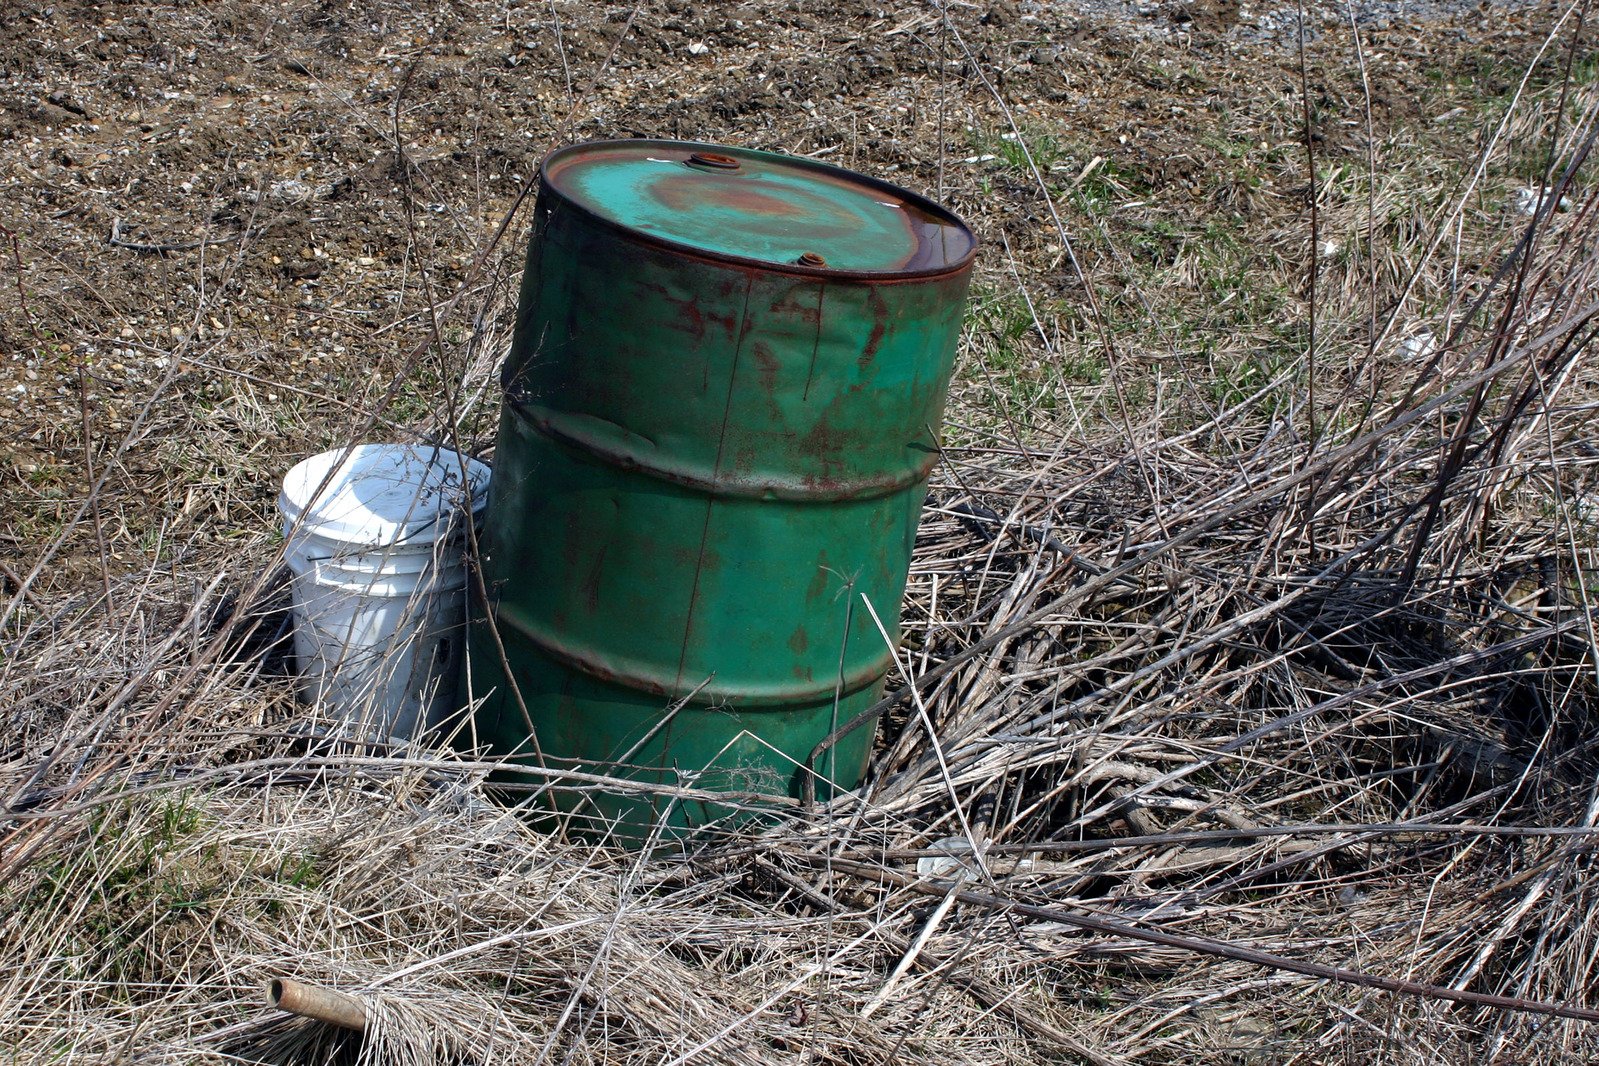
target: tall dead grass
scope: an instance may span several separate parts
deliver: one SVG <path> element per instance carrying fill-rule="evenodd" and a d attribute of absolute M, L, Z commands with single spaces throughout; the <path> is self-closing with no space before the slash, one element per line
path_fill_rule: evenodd
<path fill-rule="evenodd" d="M 1040 361 L 1104 357 L 1102 383 L 1075 389 L 1066 408 L 1001 419 L 992 376 L 968 379 L 919 539 L 897 671 L 877 711 L 882 739 L 865 787 L 822 806 L 788 804 L 779 824 L 716 833 L 646 858 L 535 831 L 481 797 L 488 763 L 424 748 L 339 749 L 281 676 L 282 598 L 265 534 L 198 572 L 113 575 L 58 603 L 17 590 L 7 605 L 0 687 L 7 727 L 0 759 L 0 1041 L 15 1062 L 939 1062 L 1585 1061 L 1599 1049 L 1589 1011 L 1599 930 L 1590 866 L 1599 810 L 1592 568 L 1597 537 L 1592 444 L 1596 205 L 1586 160 L 1596 131 L 1592 89 L 1570 83 L 1509 105 L 1464 179 L 1444 181 L 1395 163 L 1343 196 L 1318 177 L 1319 230 L 1357 250 L 1341 258 L 1306 249 L 1319 283 L 1315 367 L 1294 353 L 1271 373 L 1230 384 L 1137 366 L 1165 337 L 1114 337 L 1105 318 L 1065 345 L 1029 302 Z M 463 347 L 435 335 L 453 415 L 418 431 L 471 446 L 470 416 L 488 407 L 506 287 L 494 278 Z M 266 1011 L 261 986 L 285 974 L 363 996 L 372 1020 L 365 1038 Z M 1509 141 L 1546 143 L 1548 200 L 1530 219 L 1484 205 L 1482 183 Z M 1298 229 L 1274 236 L 1279 247 L 1305 247 Z M 887 623 L 899 604 L 860 604 Z"/>

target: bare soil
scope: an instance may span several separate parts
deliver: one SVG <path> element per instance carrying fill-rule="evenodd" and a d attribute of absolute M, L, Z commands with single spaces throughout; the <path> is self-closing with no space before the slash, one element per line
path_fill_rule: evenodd
<path fill-rule="evenodd" d="M 1242 235 L 1276 233 L 1306 211 L 1298 51 L 1260 38 L 1271 18 L 1227 2 L 1145 7 L 1142 13 L 1067 3 L 955 5 L 946 28 L 926 5 L 845 2 L 732 4 L 252 3 L 19 5 L 0 29 L 0 220 L 11 240 L 0 307 L 0 395 L 8 412 L 0 452 L 5 554 L 19 571 L 86 498 L 86 467 L 107 478 L 96 501 L 111 571 L 139 569 L 155 533 L 182 541 L 200 504 L 227 513 L 202 539 L 268 520 L 275 473 L 345 430 L 355 412 L 405 423 L 427 422 L 429 378 L 411 354 L 441 360 L 484 308 L 500 309 L 523 247 L 524 215 L 491 247 L 491 236 L 549 150 L 577 139 L 642 136 L 702 139 L 819 156 L 944 198 L 971 220 L 987 243 L 984 272 L 1002 280 L 1016 267 L 1039 294 L 1081 304 L 1081 285 L 1064 257 L 1033 173 L 983 157 L 1015 130 L 1047 144 L 1042 166 L 1065 181 L 1091 167 L 1117 202 L 1105 223 L 1115 238 L 1219 213 Z M 1459 12 L 1454 20 L 1413 22 L 1405 7 L 1366 13 L 1362 29 L 1374 130 L 1460 138 L 1449 112 L 1507 89 L 1551 21 L 1548 6 Z M 1367 99 L 1343 12 L 1312 10 L 1308 77 L 1315 148 L 1331 161 L 1365 151 Z M 86 527 L 43 581 L 69 588 L 90 569 Z M 473 286 L 438 338 L 427 307 Z M 414 391 L 396 408 L 387 385 L 406 366 Z M 1088 254 L 1084 269 L 1110 287 L 1118 282 Z"/>

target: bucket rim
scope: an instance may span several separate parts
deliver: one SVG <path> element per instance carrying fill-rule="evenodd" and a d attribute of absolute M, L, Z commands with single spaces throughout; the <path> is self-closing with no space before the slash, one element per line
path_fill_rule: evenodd
<path fill-rule="evenodd" d="M 277 501 L 285 536 L 311 535 L 359 549 L 423 546 L 439 541 L 462 512 L 463 489 L 470 484 L 472 517 L 476 519 L 486 506 L 491 470 L 487 464 L 443 445 L 392 443 L 357 444 L 319 453 L 301 460 L 284 475 Z"/>

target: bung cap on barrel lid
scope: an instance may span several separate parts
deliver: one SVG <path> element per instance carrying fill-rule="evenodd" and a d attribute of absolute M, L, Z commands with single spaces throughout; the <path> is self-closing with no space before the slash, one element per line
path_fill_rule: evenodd
<path fill-rule="evenodd" d="M 887 183 L 810 159 L 736 148 L 671 141 L 637 139 L 580 144 L 553 152 L 541 165 L 543 187 L 592 214 L 635 235 L 688 252 L 793 271 L 883 277 L 913 277 L 953 273 L 968 267 L 977 246 L 973 233 L 958 217 L 930 200 Z"/>
<path fill-rule="evenodd" d="M 486 503 L 490 468 L 453 450 L 422 445 L 368 444 L 326 452 L 301 461 L 285 475 L 278 501 L 286 532 L 294 529 L 358 545 L 393 546 L 414 538 L 429 542 L 444 532 L 449 517 L 460 509 L 466 498 L 462 467 L 471 486 L 472 510 L 478 513 Z"/>

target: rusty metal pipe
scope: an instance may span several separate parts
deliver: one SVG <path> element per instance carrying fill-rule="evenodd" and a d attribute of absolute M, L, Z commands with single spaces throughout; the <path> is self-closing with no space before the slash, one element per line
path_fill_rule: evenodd
<path fill-rule="evenodd" d="M 363 1000 L 355 996 L 286 978 L 280 978 L 269 981 L 266 992 L 269 1006 L 356 1032 L 364 1032 L 368 1023 L 367 1009 Z"/>

